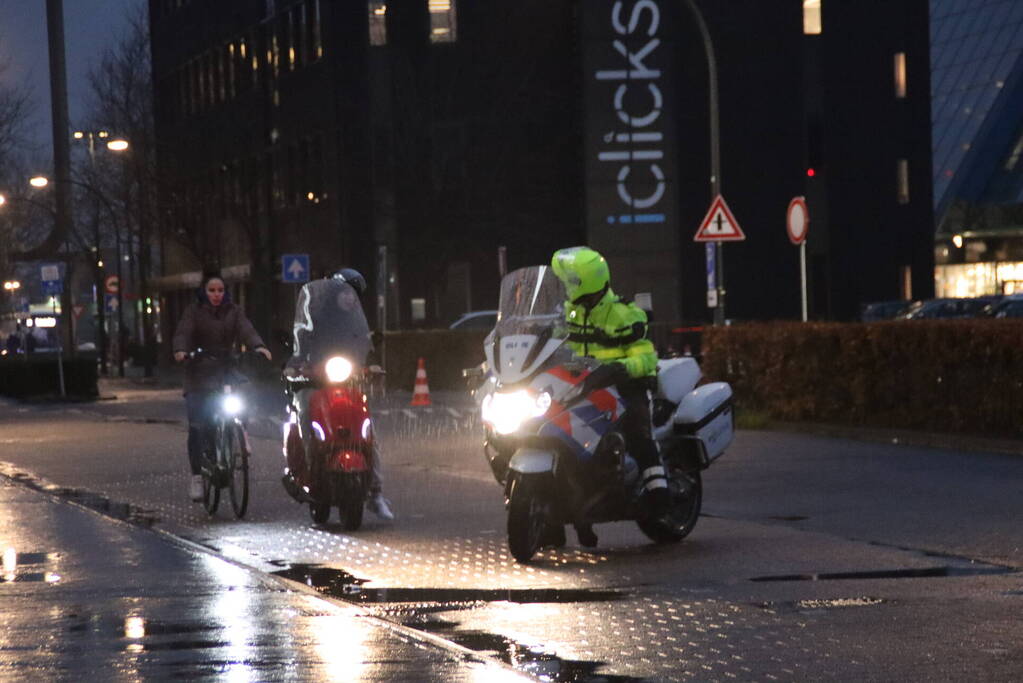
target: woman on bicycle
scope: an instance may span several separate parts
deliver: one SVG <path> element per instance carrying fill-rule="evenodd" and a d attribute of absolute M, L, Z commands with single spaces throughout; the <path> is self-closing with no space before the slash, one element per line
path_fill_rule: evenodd
<path fill-rule="evenodd" d="M 197 294 L 197 301 L 187 307 L 176 329 L 172 344 L 175 362 L 184 362 L 189 352 L 201 349 L 214 358 L 199 358 L 185 367 L 184 386 L 188 424 L 188 453 L 192 476 L 189 490 L 191 501 L 202 501 L 202 478 L 201 474 L 203 429 L 208 424 L 214 409 L 212 401 L 225 383 L 223 360 L 227 358 L 235 346 L 240 343 L 271 360 L 271 353 L 242 310 L 230 301 L 223 279 L 217 275 L 206 275 Z"/>

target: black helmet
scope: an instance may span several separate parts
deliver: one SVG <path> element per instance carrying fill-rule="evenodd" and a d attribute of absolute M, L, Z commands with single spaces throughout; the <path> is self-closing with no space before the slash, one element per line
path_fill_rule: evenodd
<path fill-rule="evenodd" d="M 360 296 L 364 294 L 367 288 L 367 284 L 365 278 L 355 269 L 346 267 L 340 269 L 331 276 L 345 282 L 352 286 Z"/>

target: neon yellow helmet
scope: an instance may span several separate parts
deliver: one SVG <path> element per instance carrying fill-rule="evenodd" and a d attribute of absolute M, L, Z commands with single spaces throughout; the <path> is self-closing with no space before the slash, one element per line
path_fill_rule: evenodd
<path fill-rule="evenodd" d="M 610 276 L 609 269 L 604 257 L 594 250 L 584 246 L 558 250 L 554 253 L 551 264 L 554 274 L 564 283 L 569 300 L 574 302 L 584 296 L 600 292 L 609 286 Z"/>

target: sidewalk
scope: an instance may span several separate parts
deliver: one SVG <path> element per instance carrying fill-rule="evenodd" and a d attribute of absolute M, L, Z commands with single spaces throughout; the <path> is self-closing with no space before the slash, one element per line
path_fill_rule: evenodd
<path fill-rule="evenodd" d="M 522 680 L 508 669 L 452 646 L 444 646 L 362 613 L 358 608 L 329 603 L 294 584 L 251 570 L 174 541 L 160 533 L 102 515 L 56 496 L 16 482 L 0 472 L 0 601 L 4 605 L 0 647 L 0 680 L 129 680 L 227 678 L 242 680 L 447 681 Z"/>

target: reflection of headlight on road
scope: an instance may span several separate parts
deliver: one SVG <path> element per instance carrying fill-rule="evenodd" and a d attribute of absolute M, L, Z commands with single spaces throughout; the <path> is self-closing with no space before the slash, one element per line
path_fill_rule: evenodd
<path fill-rule="evenodd" d="M 228 395 L 224 397 L 222 404 L 223 411 L 228 415 L 237 415 L 243 411 L 244 403 L 240 397 L 233 395 Z"/>
<path fill-rule="evenodd" d="M 536 396 L 524 389 L 508 393 L 497 392 L 486 396 L 483 400 L 481 407 L 482 420 L 492 425 L 498 434 L 509 434 L 517 430 L 527 419 L 544 416 L 551 404 L 551 395 L 545 391 Z"/>
<path fill-rule="evenodd" d="M 343 382 L 350 377 L 353 369 L 352 363 L 346 359 L 340 356 L 335 356 L 326 361 L 325 370 L 329 382 L 338 383 Z"/>

